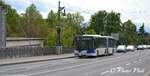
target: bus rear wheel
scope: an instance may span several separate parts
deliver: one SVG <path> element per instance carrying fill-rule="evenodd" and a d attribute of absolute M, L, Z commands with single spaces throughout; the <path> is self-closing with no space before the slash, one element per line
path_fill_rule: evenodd
<path fill-rule="evenodd" d="M 97 56 L 99 56 L 99 51 L 97 49 Z"/>

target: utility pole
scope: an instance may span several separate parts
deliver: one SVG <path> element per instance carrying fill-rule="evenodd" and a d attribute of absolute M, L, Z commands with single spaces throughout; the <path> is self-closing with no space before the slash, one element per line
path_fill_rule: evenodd
<path fill-rule="evenodd" d="M 61 39 L 61 25 L 60 20 L 61 12 L 63 9 L 65 14 L 65 7 L 61 7 L 60 4 L 60 0 L 58 3 L 58 25 L 56 25 L 57 33 L 57 37 L 56 46 L 57 54 L 61 54 L 62 53 L 61 50 L 62 52 Z"/>
<path fill-rule="evenodd" d="M 5 48 L 6 46 L 6 9 L 2 6 L 0 6 L 0 48 Z"/>

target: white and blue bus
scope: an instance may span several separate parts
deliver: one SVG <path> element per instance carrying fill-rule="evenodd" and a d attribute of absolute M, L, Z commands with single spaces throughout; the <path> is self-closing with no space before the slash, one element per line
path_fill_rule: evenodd
<path fill-rule="evenodd" d="M 100 55 L 113 55 L 115 50 L 116 45 L 116 41 L 113 37 L 109 36 L 93 35 L 79 35 L 74 38 L 74 42 L 75 46 L 74 55 L 79 57 L 86 56 L 86 57 L 89 56 L 95 56 L 93 57 Z"/>

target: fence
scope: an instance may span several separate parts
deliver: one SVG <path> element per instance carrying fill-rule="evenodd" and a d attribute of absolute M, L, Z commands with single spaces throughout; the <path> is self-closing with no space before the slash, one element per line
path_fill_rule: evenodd
<path fill-rule="evenodd" d="M 12 48 L 1 48 L 0 51 L 0 59 L 12 58 L 25 57 L 37 56 L 52 55 L 56 55 L 57 54 L 56 49 L 55 47 L 16 47 Z M 69 53 L 73 53 L 73 49 L 75 48 L 71 47 L 63 47 L 62 50 L 62 54 Z"/>

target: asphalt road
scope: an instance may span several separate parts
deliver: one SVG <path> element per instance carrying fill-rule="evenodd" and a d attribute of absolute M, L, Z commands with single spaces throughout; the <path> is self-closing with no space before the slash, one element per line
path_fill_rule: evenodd
<path fill-rule="evenodd" d="M 72 58 L 57 60 L 47 61 L 31 63 L 21 64 L 12 65 L 4 66 L 0 66 L 0 76 L 150 76 L 150 50 L 139 50 L 134 52 L 120 53 L 116 53 L 112 56 L 104 56 L 93 58 L 84 58 L 80 59 L 76 58 Z"/>

